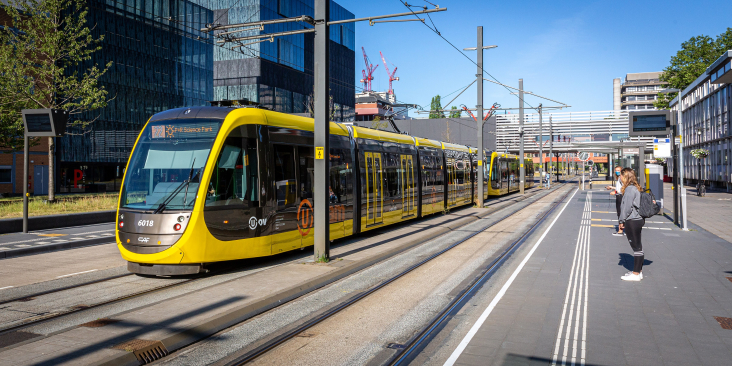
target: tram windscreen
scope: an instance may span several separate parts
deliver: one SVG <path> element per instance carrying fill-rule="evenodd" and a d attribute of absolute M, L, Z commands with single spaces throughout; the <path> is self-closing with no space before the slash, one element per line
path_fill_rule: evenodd
<path fill-rule="evenodd" d="M 171 210 L 192 209 L 201 177 L 211 149 L 220 127 L 222 120 L 192 119 L 177 119 L 151 122 L 145 128 L 138 141 L 128 166 L 121 194 L 120 207 L 145 210 L 156 209 L 163 203 L 167 201 L 165 208 Z M 192 178 L 187 187 L 183 186 L 190 176 Z"/>

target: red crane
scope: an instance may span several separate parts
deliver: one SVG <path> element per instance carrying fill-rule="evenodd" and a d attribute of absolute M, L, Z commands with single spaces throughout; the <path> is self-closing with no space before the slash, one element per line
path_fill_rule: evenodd
<path fill-rule="evenodd" d="M 369 63 L 369 60 L 367 56 L 364 48 L 362 46 L 362 50 L 366 69 L 361 71 L 363 78 L 359 81 L 364 84 L 364 92 L 371 92 L 372 90 L 371 81 L 374 79 L 373 74 L 375 70 L 378 66 L 378 64 L 375 66 Z"/>
<path fill-rule="evenodd" d="M 388 94 L 393 95 L 392 81 L 398 81 L 399 79 L 398 77 L 394 77 L 395 74 L 397 70 L 397 69 L 396 65 L 392 73 L 390 73 L 387 63 L 383 55 L 380 50 L 380 54 L 385 67 L 387 73 L 389 77 L 389 87 Z"/>

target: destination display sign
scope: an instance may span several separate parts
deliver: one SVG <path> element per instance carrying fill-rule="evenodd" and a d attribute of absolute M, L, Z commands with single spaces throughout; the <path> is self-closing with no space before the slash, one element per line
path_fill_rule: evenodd
<path fill-rule="evenodd" d="M 658 136 L 660 137 L 668 135 L 670 132 L 671 120 L 670 111 L 666 110 L 652 110 L 648 111 L 628 111 L 629 127 L 629 136 Z"/>
<path fill-rule="evenodd" d="M 208 138 L 215 137 L 219 131 L 220 124 L 216 122 L 199 122 L 197 123 L 181 123 L 175 124 L 175 123 L 155 125 L 151 126 L 151 139 L 169 139 L 192 138 Z"/>

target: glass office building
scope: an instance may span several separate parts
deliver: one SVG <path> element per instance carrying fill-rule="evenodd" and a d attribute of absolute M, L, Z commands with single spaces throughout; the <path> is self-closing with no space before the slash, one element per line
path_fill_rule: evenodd
<path fill-rule="evenodd" d="M 206 24 L 214 21 L 214 12 L 190 0 L 89 0 L 88 24 L 95 37 L 104 36 L 101 49 L 93 54 L 91 60 L 68 72 L 81 73 L 94 64 L 101 67 L 111 61 L 113 65 L 101 79 L 101 83 L 108 92 L 109 101 L 107 107 L 77 116 L 81 121 L 95 121 L 84 128 L 69 128 L 67 135 L 57 139 L 56 174 L 59 192 L 93 192 L 118 190 L 127 160 L 140 130 L 151 115 L 164 110 L 186 106 L 207 105 L 213 98 L 213 37 L 199 31 Z"/>
<path fill-rule="evenodd" d="M 214 48 L 214 101 L 235 101 L 257 103 L 269 109 L 287 113 L 308 113 L 307 104 L 313 90 L 313 50 L 314 34 L 308 33 L 280 37 L 231 49 L 235 44 Z M 355 28 L 353 23 L 330 26 L 330 93 L 333 99 L 336 121 L 350 121 L 354 120 L 355 94 Z M 214 24 L 224 25 L 307 15 L 314 17 L 314 0 L 194 0 L 199 4 L 214 11 Z M 265 25 L 263 30 L 258 29 L 234 33 L 230 37 L 237 37 L 311 28 L 309 24 L 293 22 Z M 330 3 L 330 20 L 353 19 L 354 15 L 335 2 Z M 254 42 L 244 40 L 243 44 Z"/>
<path fill-rule="evenodd" d="M 684 145 L 683 170 L 686 184 L 696 184 L 700 179 L 713 188 L 732 189 L 732 114 L 729 109 L 732 104 L 732 50 L 727 50 L 713 63 L 692 83 L 683 91 L 682 106 L 682 121 L 683 127 L 682 136 Z M 708 158 L 696 159 L 690 152 L 696 149 L 703 149 L 709 152 Z M 676 114 L 679 107 L 678 97 L 672 100 L 670 106 Z M 668 159 L 670 170 L 673 164 L 672 159 Z"/>

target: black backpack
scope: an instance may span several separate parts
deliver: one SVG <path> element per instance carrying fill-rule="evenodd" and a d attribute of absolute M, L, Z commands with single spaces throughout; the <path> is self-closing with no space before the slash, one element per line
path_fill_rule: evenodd
<path fill-rule="evenodd" d="M 650 218 L 660 212 L 660 206 L 656 202 L 655 197 L 650 189 L 640 193 L 640 206 L 638 210 L 639 215 L 644 218 Z"/>

